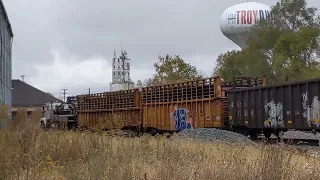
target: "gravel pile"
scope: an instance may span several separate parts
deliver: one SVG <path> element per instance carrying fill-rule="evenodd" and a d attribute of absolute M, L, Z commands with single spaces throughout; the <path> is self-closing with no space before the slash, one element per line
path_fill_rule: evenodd
<path fill-rule="evenodd" d="M 174 137 L 178 137 L 195 139 L 203 141 L 218 141 L 229 142 L 234 143 L 232 142 L 236 142 L 255 143 L 252 141 L 247 137 L 237 133 L 224 130 L 217 129 L 211 128 L 200 128 L 198 129 L 194 129 L 184 130 L 178 133 L 174 134 L 173 138 Z"/>
<path fill-rule="evenodd" d="M 318 132 L 315 136 L 314 134 L 309 132 L 310 133 L 299 131 L 288 131 L 284 133 L 282 137 L 283 138 L 290 139 L 288 138 L 297 139 L 316 139 L 320 140 L 320 135 Z"/>

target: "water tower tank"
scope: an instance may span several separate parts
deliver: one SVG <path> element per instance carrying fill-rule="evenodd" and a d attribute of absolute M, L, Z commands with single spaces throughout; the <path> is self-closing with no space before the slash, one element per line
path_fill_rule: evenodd
<path fill-rule="evenodd" d="M 220 28 L 223 34 L 243 49 L 246 47 L 246 41 L 250 35 L 250 31 L 255 24 L 256 24 L 258 20 L 263 19 L 267 19 L 271 18 L 271 7 L 267 5 L 255 2 L 245 2 L 230 7 L 225 10 L 222 14 L 220 18 Z"/>

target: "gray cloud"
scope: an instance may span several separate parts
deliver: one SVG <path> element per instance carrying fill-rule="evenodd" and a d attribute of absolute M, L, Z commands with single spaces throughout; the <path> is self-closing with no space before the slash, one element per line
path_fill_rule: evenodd
<path fill-rule="evenodd" d="M 131 57 L 136 60 L 151 63 L 156 59 L 159 54 L 174 53 L 185 56 L 206 55 L 211 55 L 224 50 L 223 43 L 228 47 L 235 46 L 230 42 L 219 32 L 218 20 L 220 15 L 225 8 L 237 2 L 228 1 L 227 3 L 207 0 L 203 1 L 177 0 L 173 2 L 168 0 L 160 1 L 150 1 L 144 0 L 134 1 L 112 1 L 98 0 L 94 1 L 84 0 L 60 0 L 50 1 L 32 0 L 27 2 L 23 2 L 15 0 L 4 0 L 15 33 L 14 46 L 14 55 L 15 67 L 22 62 L 30 62 L 25 68 L 32 68 L 32 63 L 44 63 L 52 61 L 52 56 L 48 53 L 52 49 L 56 49 L 70 53 L 79 56 L 79 59 L 90 57 L 94 54 L 100 54 L 108 58 L 115 48 L 119 50 L 121 41 Z M 17 75 L 16 70 L 13 74 Z"/>
<path fill-rule="evenodd" d="M 239 2 L 239 0 L 216 1 L 208 0 L 197 1 L 193 0 L 164 0 L 160 1 L 140 0 L 135 1 L 123 0 L 97 0 L 93 1 L 87 0 L 31 0 L 27 1 L 15 0 L 3 0 L 9 16 L 14 31 L 13 68 L 13 79 L 22 74 L 33 76 L 37 74 L 34 64 L 47 64 L 52 62 L 53 58 L 50 50 L 57 50 L 75 56 L 81 61 L 96 55 L 101 55 L 107 59 L 111 57 L 114 49 L 119 50 L 121 41 L 132 60 L 132 67 L 136 69 L 150 68 L 159 55 L 165 55 L 166 53 L 179 54 L 193 64 L 207 71 L 211 69 L 218 54 L 227 50 L 237 48 L 235 44 L 229 40 L 220 32 L 219 19 L 222 12 L 227 8 Z M 262 0 L 258 2 L 274 5 L 276 0 Z M 311 5 L 319 5 L 318 0 L 309 0 Z M 199 57 L 206 57 L 204 61 L 199 60 Z"/>

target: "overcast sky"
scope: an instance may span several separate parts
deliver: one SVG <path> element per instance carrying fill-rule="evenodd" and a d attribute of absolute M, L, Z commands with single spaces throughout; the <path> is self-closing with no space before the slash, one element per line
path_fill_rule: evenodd
<path fill-rule="evenodd" d="M 13 79 L 21 79 L 20 75 L 25 75 L 26 82 L 46 92 L 50 92 L 57 96 L 62 92 L 61 88 L 68 88 L 67 94 L 78 94 L 87 93 L 89 86 L 92 93 L 108 91 L 111 80 L 111 66 L 113 50 L 120 52 L 121 42 L 132 60 L 131 71 L 131 77 L 133 81 L 142 80 L 152 76 L 154 72 L 153 64 L 159 55 L 163 56 L 167 53 L 179 55 L 205 73 L 210 74 L 214 66 L 216 58 L 220 53 L 239 48 L 222 34 L 219 27 L 219 19 L 222 12 L 227 8 L 240 2 L 239 0 L 216 1 L 212 0 L 163 0 L 159 1 L 141 0 L 44 0 L 2 0 L 7 11 L 14 32 L 13 53 Z M 274 5 L 277 0 L 261 0 L 257 2 Z M 309 0 L 310 5 L 319 7 L 319 0 Z"/>

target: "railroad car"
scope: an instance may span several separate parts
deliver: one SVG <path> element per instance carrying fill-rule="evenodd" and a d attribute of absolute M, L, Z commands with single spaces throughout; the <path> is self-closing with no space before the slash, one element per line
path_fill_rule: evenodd
<path fill-rule="evenodd" d="M 243 89 L 234 89 L 230 91 L 228 99 L 229 103 L 229 113 L 230 115 L 228 124 L 232 127 L 234 131 L 245 134 L 250 134 L 252 139 L 256 139 L 258 133 L 262 132 L 268 138 L 272 133 L 278 136 L 280 132 L 284 132 L 290 129 L 318 132 L 320 131 L 320 78 L 310 80 L 287 83 L 274 86 L 255 87 Z"/>
<path fill-rule="evenodd" d="M 222 83 L 220 77 L 213 77 L 200 80 L 157 86 L 147 87 L 140 89 L 136 89 L 121 91 L 82 95 L 77 96 L 77 125 L 81 127 L 86 127 L 92 129 L 134 129 L 139 131 L 148 132 L 155 134 L 159 132 L 174 132 L 194 128 L 216 128 L 229 129 L 228 96 L 228 92 L 233 89 L 239 89 L 251 87 L 265 86 L 265 77 L 235 77 L 232 81 Z"/>
<path fill-rule="evenodd" d="M 180 131 L 185 129 L 198 128 L 219 128 L 228 129 L 228 101 L 227 92 L 232 89 L 252 87 L 257 86 L 261 86 L 265 84 L 265 77 L 260 77 L 256 78 L 244 77 L 234 78 L 234 80 L 226 83 L 221 83 L 221 77 L 212 77 L 207 79 L 160 86 L 146 87 L 141 89 L 142 113 L 143 121 L 142 123 L 144 130 L 153 132 L 153 134 L 157 132 L 171 132 Z"/>
<path fill-rule="evenodd" d="M 141 102 L 140 94 L 139 89 L 134 89 L 130 90 L 109 92 L 93 94 L 79 95 L 77 97 L 77 126 L 92 129 L 110 130 L 113 129 L 140 128 L 142 123 Z"/>

